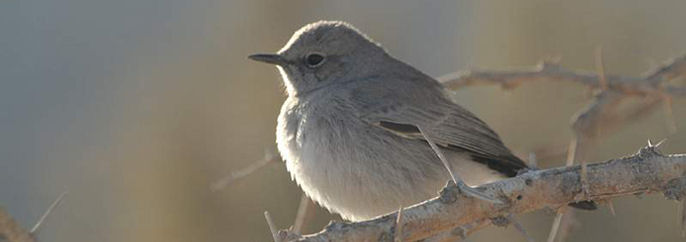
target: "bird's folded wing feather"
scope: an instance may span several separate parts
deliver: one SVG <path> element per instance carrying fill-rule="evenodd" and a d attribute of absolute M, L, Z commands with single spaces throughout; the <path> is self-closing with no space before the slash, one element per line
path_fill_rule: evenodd
<path fill-rule="evenodd" d="M 434 142 L 445 148 L 468 152 L 474 160 L 485 164 L 508 176 L 516 176 L 517 170 L 528 167 L 508 149 L 504 145 L 496 133 L 489 128 L 486 124 L 470 112 L 451 101 L 440 84 L 421 80 L 399 82 L 392 88 L 377 85 L 363 86 L 352 92 L 351 97 L 358 110 L 365 110 L 359 113 L 360 117 L 371 124 L 395 134 L 406 138 L 424 140 L 424 136 L 416 126 L 420 126 Z"/>

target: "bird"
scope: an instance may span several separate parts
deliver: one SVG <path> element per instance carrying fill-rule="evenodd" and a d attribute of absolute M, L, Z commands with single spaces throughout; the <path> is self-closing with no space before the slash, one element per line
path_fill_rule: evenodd
<path fill-rule="evenodd" d="M 498 135 L 483 121 L 451 99 L 450 92 L 435 79 L 389 54 L 381 45 L 348 23 L 340 21 L 317 21 L 297 30 L 283 48 L 275 53 L 249 55 L 250 59 L 275 65 L 280 73 L 287 97 L 281 108 L 276 127 L 276 141 L 279 152 L 291 177 L 311 199 L 323 207 L 349 221 L 367 220 L 434 197 L 451 177 L 451 173 L 458 177 L 463 189 L 471 195 L 486 199 L 471 187 L 514 176 L 530 167 L 506 147 Z M 581 202 L 570 205 L 585 209 L 595 209 L 594 202 Z"/>

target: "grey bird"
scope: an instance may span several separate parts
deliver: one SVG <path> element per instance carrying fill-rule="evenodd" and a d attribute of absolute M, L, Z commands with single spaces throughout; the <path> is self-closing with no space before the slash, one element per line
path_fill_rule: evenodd
<path fill-rule="evenodd" d="M 349 24 L 337 21 L 321 21 L 304 26 L 296 32 L 284 47 L 275 54 L 257 54 L 249 56 L 251 59 L 276 65 L 281 74 L 288 96 L 281 109 L 276 132 L 278 149 L 292 177 L 309 197 L 330 211 L 339 214 L 345 219 L 354 221 L 365 220 L 397 210 L 401 206 L 408 206 L 434 197 L 452 176 L 441 161 L 441 155 L 451 169 L 468 185 L 474 186 L 513 176 L 528 166 L 509 150 L 494 131 L 485 123 L 470 112 L 452 101 L 446 89 L 436 80 L 407 64 L 389 55 L 381 46 Z M 590 210 L 596 206 L 591 202 L 583 202 L 572 205 Z M 471 195 L 480 195 L 464 185 Z"/>

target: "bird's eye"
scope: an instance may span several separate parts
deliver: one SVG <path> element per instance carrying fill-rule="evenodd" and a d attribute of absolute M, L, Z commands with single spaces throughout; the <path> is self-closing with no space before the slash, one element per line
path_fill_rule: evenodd
<path fill-rule="evenodd" d="M 306 64 L 310 67 L 316 67 L 320 65 L 324 62 L 325 57 L 322 55 L 318 53 L 311 53 L 306 56 L 305 59 Z"/>

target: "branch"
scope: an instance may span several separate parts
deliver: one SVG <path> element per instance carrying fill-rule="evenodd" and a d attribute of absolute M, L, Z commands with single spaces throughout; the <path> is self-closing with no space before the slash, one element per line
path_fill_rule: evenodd
<path fill-rule="evenodd" d="M 582 72 L 565 69 L 555 62 L 544 62 L 535 67 L 521 70 L 488 72 L 478 71 L 450 74 L 438 79 L 447 87 L 454 89 L 470 85 L 485 84 L 494 84 L 509 88 L 518 87 L 521 83 L 539 80 L 566 81 L 579 83 L 600 91 L 595 94 L 593 101 L 575 115 L 571 124 L 574 134 L 573 147 L 578 148 L 569 153 L 568 165 L 573 164 L 575 160 L 581 161 L 581 176 L 583 195 L 587 194 L 589 188 L 586 184 L 586 159 L 584 154 L 589 151 L 578 147 L 592 147 L 594 142 L 600 137 L 616 131 L 622 126 L 646 116 L 650 112 L 655 111 L 658 104 L 663 104 L 667 127 L 670 133 L 675 133 L 677 128 L 672 111 L 672 97 L 677 96 L 682 97 L 686 96 L 686 87 L 681 87 L 665 85 L 670 81 L 686 77 L 686 56 L 675 59 L 640 78 L 607 75 L 603 61 L 602 49 L 598 48 L 595 55 L 596 63 L 596 72 Z M 556 230 L 560 224 L 571 216 L 572 210 L 565 210 L 564 220 L 559 213 L 550 235 L 549 242 L 555 239 Z M 619 109 L 620 105 L 624 104 L 632 96 L 642 97 L 638 103 L 631 105 L 630 109 Z M 608 206 L 612 206 L 610 200 Z"/>
<path fill-rule="evenodd" d="M 215 192 L 220 190 L 224 188 L 230 184 L 247 176 L 253 173 L 269 164 L 276 163 L 281 160 L 280 156 L 275 156 L 274 153 L 269 150 L 265 150 L 264 158 L 258 161 L 253 163 L 246 167 L 236 171 L 234 171 L 227 175 L 221 178 L 216 180 L 210 184 L 210 190 Z"/>
<path fill-rule="evenodd" d="M 455 89 L 466 86 L 479 85 L 490 85 L 494 84 L 503 86 L 505 88 L 514 88 L 524 82 L 543 80 L 576 82 L 594 88 L 601 88 L 603 78 L 598 74 L 594 72 L 582 72 L 565 69 L 556 62 L 543 62 L 535 67 L 518 70 L 502 71 L 475 71 L 452 73 L 439 78 L 439 81 L 448 88 Z M 662 86 L 663 82 L 681 77 L 686 76 L 686 56 L 682 56 L 662 66 L 648 75 L 639 78 L 635 77 L 627 77 L 615 75 L 603 75 L 608 89 L 618 91 L 626 94 L 641 95 L 649 95 L 659 93 L 664 93 L 674 96 L 686 96 L 686 88 L 682 87 L 668 86 Z"/>
<path fill-rule="evenodd" d="M 460 193 L 453 183 L 442 190 L 440 196 L 403 210 L 403 238 L 407 241 L 419 240 L 460 226 L 464 226 L 486 220 L 524 213 L 546 208 L 558 208 L 575 201 L 575 197 L 582 192 L 580 178 L 580 166 L 573 166 L 534 171 L 515 177 L 477 187 L 487 194 L 501 197 L 509 202 L 504 204 L 492 204 Z M 686 194 L 686 155 L 682 154 L 665 156 L 659 153 L 653 145 L 641 149 L 636 155 L 594 164 L 588 165 L 587 183 L 590 188 L 587 195 L 590 199 L 599 200 L 650 192 L 662 192 L 669 199 L 681 200 Z M 396 222 L 396 212 L 371 220 L 353 223 L 332 223 L 319 233 L 301 237 L 298 241 L 391 241 L 394 237 L 394 229 Z"/>

